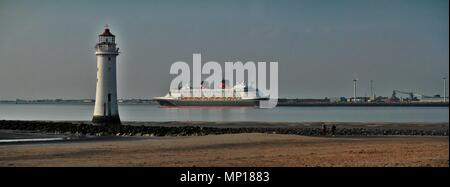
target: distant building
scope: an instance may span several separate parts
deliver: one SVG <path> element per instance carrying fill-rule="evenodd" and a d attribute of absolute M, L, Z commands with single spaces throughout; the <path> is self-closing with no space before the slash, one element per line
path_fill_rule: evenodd
<path fill-rule="evenodd" d="M 92 103 L 96 101 L 93 99 L 84 99 L 83 102 L 86 103 Z"/>
<path fill-rule="evenodd" d="M 371 98 L 367 97 L 357 97 L 355 98 L 351 97 L 353 98 L 349 98 L 348 97 L 347 102 L 356 102 L 356 103 L 369 102 L 367 101 Z"/>
<path fill-rule="evenodd" d="M 346 102 L 347 100 L 347 98 L 345 97 L 333 97 L 329 98 L 329 101 L 332 103 Z"/>
<path fill-rule="evenodd" d="M 371 99 L 367 102 L 378 103 L 387 103 L 391 102 L 391 99 L 388 97 L 379 96 L 377 97 L 373 98 L 375 99 Z"/>
<path fill-rule="evenodd" d="M 424 97 L 420 99 L 419 98 L 419 102 L 444 102 L 444 97 Z"/>

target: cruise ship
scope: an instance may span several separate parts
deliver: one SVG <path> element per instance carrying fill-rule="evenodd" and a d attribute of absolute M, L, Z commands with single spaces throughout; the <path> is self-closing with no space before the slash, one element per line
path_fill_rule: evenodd
<path fill-rule="evenodd" d="M 187 86 L 181 87 L 177 89 L 170 89 L 168 94 L 162 97 L 155 97 L 154 100 L 158 102 L 162 108 L 187 108 L 230 107 L 258 107 L 261 100 L 267 100 L 269 97 L 265 95 L 257 89 L 246 85 L 242 83 L 237 85 L 230 88 L 221 83 L 219 89 L 199 88 L 192 88 L 191 86 Z"/>

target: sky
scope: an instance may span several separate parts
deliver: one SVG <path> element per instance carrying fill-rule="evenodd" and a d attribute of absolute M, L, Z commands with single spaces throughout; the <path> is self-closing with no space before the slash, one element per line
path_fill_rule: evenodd
<path fill-rule="evenodd" d="M 108 0 L 102 1 L 0 0 L 0 99 L 82 99 L 95 97 L 96 77 L 96 61 L 94 46 L 106 23 L 110 27 L 121 51 L 117 64 L 118 98 L 141 98 L 146 99 L 166 94 L 175 75 L 169 75 L 170 66 L 177 61 L 184 61 L 191 65 L 193 53 L 202 53 L 202 64 L 213 60 L 222 64 L 227 61 L 277 61 L 279 68 L 279 96 L 293 98 L 349 97 L 353 95 L 353 79 L 358 78 L 358 96 L 370 96 L 370 79 L 376 95 L 390 96 L 393 90 L 411 91 L 426 95 L 443 94 L 443 77 L 449 77 L 449 5 L 447 0 L 341 0 L 271 1 L 255 0 L 237 1 L 232 0 L 216 1 L 199 0 L 185 1 L 120 1 Z"/>

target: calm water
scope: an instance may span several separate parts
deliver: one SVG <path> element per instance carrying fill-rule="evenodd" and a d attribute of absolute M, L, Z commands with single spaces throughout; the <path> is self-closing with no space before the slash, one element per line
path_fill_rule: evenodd
<path fill-rule="evenodd" d="M 449 122 L 449 111 L 448 107 L 279 107 L 272 109 L 242 108 L 234 108 L 200 109 L 196 108 L 188 109 L 174 109 L 160 108 L 156 105 L 119 105 L 119 111 L 122 121 L 257 121 L 290 122 L 337 121 L 342 122 Z M 93 105 L 72 104 L 0 104 L 0 119 L 13 120 L 91 120 L 94 107 Z"/>

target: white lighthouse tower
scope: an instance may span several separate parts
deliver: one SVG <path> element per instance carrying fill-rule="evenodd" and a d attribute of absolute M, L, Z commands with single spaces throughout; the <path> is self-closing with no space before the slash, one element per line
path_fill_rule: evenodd
<path fill-rule="evenodd" d="M 120 124 L 120 119 L 119 115 L 117 102 L 116 59 L 119 53 L 119 48 L 116 48 L 115 37 L 110 31 L 107 25 L 106 25 L 103 33 L 99 34 L 99 41 L 95 46 L 97 62 L 97 77 L 96 92 L 95 107 L 92 121 L 95 124 Z"/>

